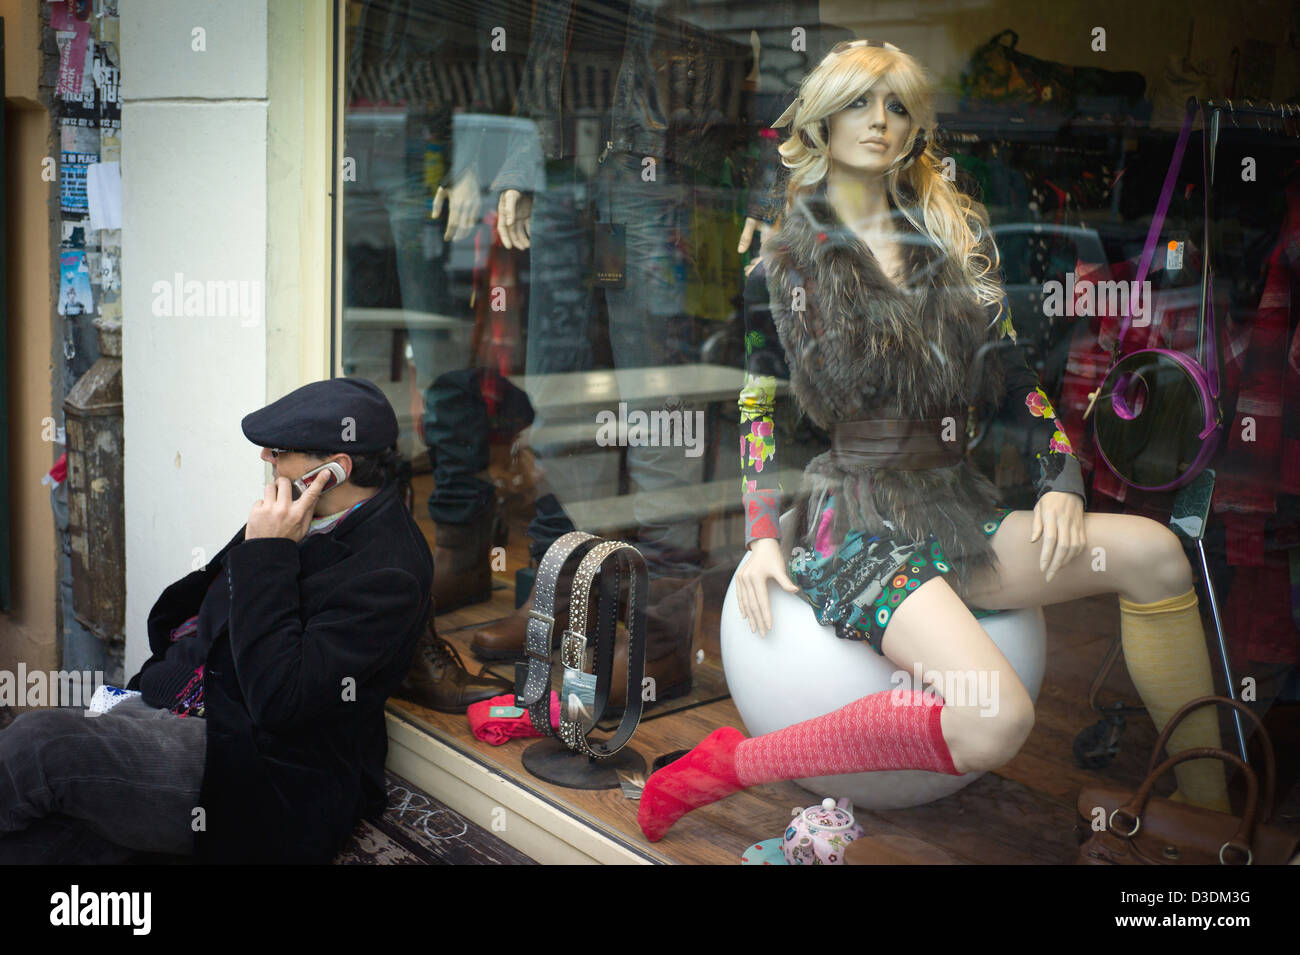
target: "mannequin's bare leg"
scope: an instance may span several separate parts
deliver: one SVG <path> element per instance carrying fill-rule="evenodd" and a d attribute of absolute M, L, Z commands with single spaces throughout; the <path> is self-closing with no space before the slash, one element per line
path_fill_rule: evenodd
<path fill-rule="evenodd" d="M 954 705 L 946 699 L 939 722 L 955 768 L 962 772 L 993 770 L 1013 758 L 1028 737 L 1034 723 L 1033 702 L 1011 665 L 944 578 L 933 578 L 920 586 L 898 606 L 886 628 L 882 642 L 885 657 L 910 674 L 918 663 L 923 673 L 932 672 L 982 675 L 982 685 L 997 690 L 993 698 L 978 705 Z"/>
<path fill-rule="evenodd" d="M 1043 541 L 1029 542 L 1033 512 L 1017 510 L 1007 515 L 991 541 L 1000 566 L 975 578 L 964 596 L 972 605 L 993 610 L 1014 609 L 1051 604 L 1103 593 L 1115 593 L 1137 603 L 1148 603 L 1188 592 L 1193 584 L 1193 573 L 1177 537 L 1166 527 L 1149 519 L 1133 515 L 1084 513 L 1084 526 L 1087 544 L 1082 552 L 1061 567 L 1049 583 L 1039 565 Z"/>
<path fill-rule="evenodd" d="M 1213 673 L 1193 589 L 1193 572 L 1177 537 L 1166 526 L 1140 516 L 1113 514 L 1084 514 L 1085 548 L 1048 580 L 1039 566 L 1042 544 L 1028 542 L 1033 513 L 1021 510 L 1007 515 L 991 541 L 1001 566 L 974 579 L 966 595 L 972 605 L 1001 610 L 1050 604 L 1102 593 L 1116 593 L 1120 598 L 1120 629 L 1126 667 L 1158 731 L 1164 728 L 1174 712 L 1190 699 L 1215 693 Z M 1218 811 L 1230 811 L 1223 763 L 1209 759 L 1186 761 L 1173 769 L 1180 788 L 1175 796 Z M 1191 747 L 1220 747 L 1219 714 L 1207 707 L 1189 714 L 1173 732 L 1166 750 L 1171 755 Z"/>

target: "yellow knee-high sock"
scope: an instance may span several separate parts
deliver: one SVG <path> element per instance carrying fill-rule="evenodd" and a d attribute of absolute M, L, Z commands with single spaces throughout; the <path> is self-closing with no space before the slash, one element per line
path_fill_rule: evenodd
<path fill-rule="evenodd" d="M 1162 730 L 1174 713 L 1189 700 L 1215 692 L 1203 627 L 1201 623 L 1194 589 L 1182 595 L 1146 604 L 1134 603 L 1120 596 L 1122 648 L 1128 671 L 1158 730 Z M 1225 764 L 1219 760 L 1199 759 L 1181 763 L 1173 769 L 1179 786 L 1174 799 L 1225 812 L 1231 811 L 1226 791 Z M 1217 747 L 1221 746 L 1217 707 L 1206 706 L 1191 713 L 1178 725 L 1169 740 L 1165 751 L 1171 756 L 1193 746 Z"/>

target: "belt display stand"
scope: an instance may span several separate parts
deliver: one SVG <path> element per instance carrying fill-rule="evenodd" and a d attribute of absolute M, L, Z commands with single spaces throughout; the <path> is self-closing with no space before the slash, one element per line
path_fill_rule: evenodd
<path fill-rule="evenodd" d="M 594 790 L 620 788 L 619 773 L 645 773 L 645 759 L 627 745 L 638 726 L 643 708 L 641 686 L 645 663 L 648 587 L 648 574 L 642 554 L 628 542 L 601 539 L 576 530 L 560 537 L 547 551 L 538 567 L 525 642 L 526 660 L 516 666 L 517 704 L 527 709 L 533 728 L 548 738 L 528 748 L 522 756 L 523 767 L 539 779 L 570 788 Z M 624 618 L 629 638 L 626 675 L 626 701 L 622 719 L 613 736 L 604 741 L 590 741 L 587 736 L 604 715 L 612 685 L 619 609 L 625 579 L 627 595 Z M 573 577 L 568 626 L 560 640 L 563 671 L 558 739 L 550 723 L 551 658 L 557 581 L 567 562 L 582 557 Z M 594 634 L 587 623 L 592 585 L 596 584 L 598 598 Z"/>

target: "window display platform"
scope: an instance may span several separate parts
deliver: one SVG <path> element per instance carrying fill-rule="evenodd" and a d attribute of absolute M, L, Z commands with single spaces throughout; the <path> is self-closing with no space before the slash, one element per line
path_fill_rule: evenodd
<path fill-rule="evenodd" d="M 821 798 L 788 781 L 758 786 L 687 815 L 658 844 L 647 843 L 636 824 L 636 803 L 615 790 L 593 792 L 568 789 L 536 779 L 523 767 L 522 754 L 538 739 L 514 740 L 498 747 L 476 740 L 464 715 L 438 713 L 395 698 L 389 703 L 390 765 L 475 822 L 541 862 L 672 863 L 736 864 L 747 847 L 767 839 L 779 839 L 795 807 L 807 807 Z M 1047 673 L 1037 707 L 1037 723 L 1025 747 L 1011 763 L 934 804 L 907 809 L 855 813 L 869 835 L 905 835 L 942 850 L 957 864 L 1070 864 L 1075 857 L 1075 798 L 1082 785 L 1100 778 L 1137 786 L 1156 733 L 1142 716 L 1131 718 L 1115 762 L 1094 773 L 1075 767 L 1070 750 L 1075 733 L 1096 720 L 1087 703 L 1088 684 L 1118 623 L 1101 597 L 1047 608 L 1050 645 Z M 730 698 L 684 708 L 681 700 L 648 710 L 631 744 L 650 765 L 661 754 L 692 746 L 721 725 L 743 726 Z M 512 592 L 498 585 L 492 600 L 438 617 L 439 633 L 455 645 L 472 671 L 479 668 L 467 649 L 471 628 L 512 611 Z M 707 695 L 723 685 L 720 661 L 707 659 L 695 668 L 697 689 Z M 1127 677 L 1117 671 L 1109 682 L 1105 699 L 1137 700 Z"/>
<path fill-rule="evenodd" d="M 465 714 L 442 714 L 396 698 L 388 702 L 389 767 L 469 819 L 541 863 L 670 864 L 738 864 L 746 848 L 765 840 L 779 840 L 796 807 L 807 807 L 834 793 L 813 794 L 788 781 L 757 786 L 686 815 L 658 844 L 646 841 L 636 823 L 637 804 L 617 790 L 581 791 L 550 784 L 534 777 L 523 767 L 522 754 L 539 739 L 516 739 L 496 747 L 474 738 Z M 1077 855 L 1075 800 L 1082 786 L 1101 781 L 1137 788 L 1157 732 L 1144 713 L 1128 717 L 1115 759 L 1101 770 L 1078 768 L 1071 753 L 1075 735 L 1100 719 L 1088 705 L 1089 686 L 1119 628 L 1119 612 L 1114 596 L 1098 596 L 1044 608 L 1048 637 L 1046 669 L 1031 736 L 1014 760 L 953 794 L 923 807 L 854 813 L 869 836 L 903 836 L 943 852 L 956 864 L 1071 864 Z M 718 650 L 717 598 L 706 597 L 692 645 L 705 656 L 694 668 L 692 694 L 648 708 L 630 744 L 650 767 L 659 755 L 693 746 L 721 725 L 744 727 L 727 690 Z M 485 666 L 468 651 L 472 631 L 514 612 L 514 571 L 528 564 L 526 529 L 517 517 L 511 521 L 505 571 L 495 574 L 492 598 L 436 617 L 438 634 L 453 644 L 472 673 Z M 1300 790 L 1294 769 L 1285 763 L 1287 736 L 1274 736 L 1279 765 L 1277 825 L 1300 827 Z M 1141 703 L 1123 665 L 1114 667 L 1100 696 L 1101 703 Z M 415 478 L 416 519 L 433 547 L 435 530 L 426 508 L 432 476 Z M 1245 786 L 1236 777 L 1228 784 L 1236 807 L 1241 805 Z M 489 665 L 489 672 L 511 678 L 511 663 Z M 1173 790 L 1172 774 L 1156 788 L 1164 796 Z M 1226 742 L 1230 723 L 1220 719 Z"/>

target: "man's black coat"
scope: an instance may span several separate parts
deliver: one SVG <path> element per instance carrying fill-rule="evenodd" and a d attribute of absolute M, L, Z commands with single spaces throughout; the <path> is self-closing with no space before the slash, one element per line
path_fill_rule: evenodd
<path fill-rule="evenodd" d="M 205 862 L 331 862 L 361 817 L 381 813 L 386 801 L 382 770 L 387 750 L 384 703 L 406 674 L 429 613 L 434 562 L 427 543 L 390 482 L 348 516 L 332 532 L 312 535 L 299 544 L 280 537 L 245 541 L 243 528 L 208 565 L 166 588 L 149 614 L 148 631 L 152 656 L 140 672 L 161 659 L 170 645 L 169 631 L 196 613 L 214 580 L 222 574 L 230 591 L 229 623 L 214 635 L 203 672 L 207 747 L 195 855 Z"/>

